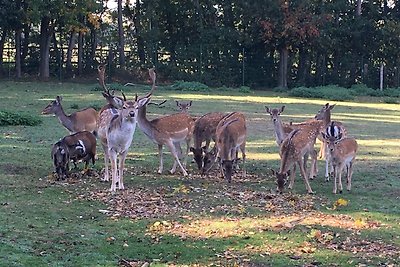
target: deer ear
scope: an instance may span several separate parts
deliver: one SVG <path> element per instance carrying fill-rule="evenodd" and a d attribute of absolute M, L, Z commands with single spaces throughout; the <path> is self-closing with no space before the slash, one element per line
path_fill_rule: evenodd
<path fill-rule="evenodd" d="M 338 135 L 338 140 L 341 140 L 343 136 L 344 135 L 340 132 Z"/>
<path fill-rule="evenodd" d="M 177 106 L 179 107 L 179 101 L 177 100 L 175 100 Z"/>
<path fill-rule="evenodd" d="M 190 147 L 190 152 L 194 152 L 194 147 Z"/>
<path fill-rule="evenodd" d="M 273 169 L 271 168 L 270 170 L 272 174 L 272 175 L 276 175 L 278 173 Z"/>
<path fill-rule="evenodd" d="M 265 109 L 267 113 L 271 113 L 269 107 L 267 106 L 265 106 Z"/>
<path fill-rule="evenodd" d="M 189 101 L 189 106 L 188 104 L 189 107 L 192 106 L 192 101 L 193 100 Z"/>
<path fill-rule="evenodd" d="M 62 100 L 62 96 L 57 96 L 56 99 L 56 100 L 59 104 Z"/>
<path fill-rule="evenodd" d="M 329 106 L 329 110 L 331 110 L 337 105 L 335 104 Z"/>
<path fill-rule="evenodd" d="M 323 132 L 321 132 L 321 134 L 323 138 L 324 139 L 328 139 L 326 134 Z"/>
<path fill-rule="evenodd" d="M 141 107 L 147 105 L 150 100 L 150 97 L 146 97 L 141 99 L 138 101 L 138 107 Z"/>
<path fill-rule="evenodd" d="M 281 113 L 284 111 L 285 105 L 283 105 L 280 110 L 280 114 Z"/>

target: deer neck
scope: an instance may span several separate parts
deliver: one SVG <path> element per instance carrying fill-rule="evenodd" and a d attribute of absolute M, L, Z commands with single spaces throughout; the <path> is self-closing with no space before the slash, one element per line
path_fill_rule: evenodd
<path fill-rule="evenodd" d="M 326 127 L 330 124 L 331 120 L 331 115 L 330 111 L 327 111 L 323 121 L 324 121 L 324 127 Z"/>
<path fill-rule="evenodd" d="M 70 116 L 67 115 L 64 111 L 62 106 L 60 105 L 59 109 L 57 109 L 55 110 L 55 114 L 59 120 L 61 124 L 65 127 L 71 132 L 73 132 L 74 125 L 73 121 L 72 121 Z"/>
<path fill-rule="evenodd" d="M 149 138 L 153 141 L 155 140 L 154 135 L 154 128 L 150 121 L 147 118 L 147 113 L 146 104 L 138 109 L 138 115 L 137 120 L 139 127 L 148 138 Z"/>
<path fill-rule="evenodd" d="M 282 122 L 280 118 L 273 122 L 275 133 L 276 138 L 276 142 L 280 145 L 283 141 L 286 136 L 285 132 L 284 131 Z"/>

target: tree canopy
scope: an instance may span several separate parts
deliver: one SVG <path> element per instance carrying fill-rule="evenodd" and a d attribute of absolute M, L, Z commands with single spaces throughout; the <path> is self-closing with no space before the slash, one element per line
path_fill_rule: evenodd
<path fill-rule="evenodd" d="M 385 65 L 386 86 L 399 87 L 400 79 L 399 65 L 400 55 L 396 45 L 400 43 L 400 6 L 389 0 L 368 1 L 354 0 L 252 0 L 248 1 L 204 0 L 124 0 L 78 0 L 74 1 L 0 0 L 0 68 L 3 76 L 10 74 L 4 70 L 15 69 L 15 77 L 19 78 L 23 74 L 40 76 L 44 80 L 53 77 L 65 78 L 93 73 L 99 63 L 107 63 L 114 72 L 119 70 L 139 75 L 140 69 L 155 66 L 162 77 L 167 81 L 181 80 L 202 82 L 212 86 L 219 85 L 237 86 L 242 85 L 265 88 L 277 87 L 316 86 L 330 84 L 345 86 L 362 83 L 372 87 L 379 87 L 379 67 Z"/>

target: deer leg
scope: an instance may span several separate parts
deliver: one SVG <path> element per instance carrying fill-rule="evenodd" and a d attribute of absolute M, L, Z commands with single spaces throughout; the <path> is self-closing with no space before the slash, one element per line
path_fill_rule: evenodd
<path fill-rule="evenodd" d="M 338 176 L 338 180 L 339 192 L 341 195 L 343 190 L 342 181 L 342 173 L 344 169 L 344 164 L 340 164 L 339 167 L 338 174 L 337 174 Z"/>
<path fill-rule="evenodd" d="M 310 179 L 314 179 L 316 176 L 317 170 L 316 172 L 317 166 L 317 154 L 316 150 L 313 149 L 310 154 L 311 154 L 311 163 L 309 177 Z"/>
<path fill-rule="evenodd" d="M 178 164 L 182 171 L 184 175 L 185 176 L 189 175 L 188 174 L 184 167 L 182 165 L 179 159 L 177 152 L 173 143 L 171 142 L 169 143 L 167 143 L 167 145 L 171 153 L 174 158 L 176 163 Z"/>
<path fill-rule="evenodd" d="M 109 150 L 109 154 L 111 162 L 112 178 L 112 182 L 110 190 L 111 192 L 115 192 L 116 190 L 116 184 L 118 180 L 117 159 L 117 154 L 116 152 L 111 150 L 110 152 Z"/>
<path fill-rule="evenodd" d="M 126 189 L 124 188 L 123 179 L 123 175 L 124 165 L 126 157 L 128 151 L 125 151 L 120 154 L 119 165 L 119 177 L 118 188 L 121 190 Z"/>
<path fill-rule="evenodd" d="M 242 154 L 243 162 L 242 166 L 243 165 L 242 177 L 245 178 L 246 176 L 245 160 L 246 160 L 245 144 L 242 144 L 240 147 L 240 148 Z"/>
<path fill-rule="evenodd" d="M 325 157 L 326 155 L 326 147 L 327 145 L 325 141 L 322 141 L 321 143 L 321 147 L 319 153 L 319 158 L 321 159 Z"/>
<path fill-rule="evenodd" d="M 349 162 L 348 166 L 347 177 L 347 190 L 350 191 L 351 189 L 352 184 L 351 181 L 352 183 L 353 167 L 353 162 L 351 162 L 353 161 Z"/>
<path fill-rule="evenodd" d="M 104 178 L 100 179 L 103 181 L 109 181 L 109 168 L 108 170 L 109 156 L 108 147 L 106 145 L 102 145 L 104 153 L 104 159 L 105 167 L 104 174 Z"/>
<path fill-rule="evenodd" d="M 336 194 L 337 192 L 337 182 L 338 170 L 338 166 L 336 165 L 333 166 L 334 172 L 333 170 L 334 176 L 333 174 L 334 179 L 334 183 L 333 194 Z"/>
<path fill-rule="evenodd" d="M 158 171 L 159 174 L 162 174 L 163 170 L 163 153 L 162 151 L 163 147 L 160 143 L 158 146 L 158 150 L 160 163 Z"/>
<path fill-rule="evenodd" d="M 309 182 L 306 172 L 306 171 L 303 164 L 302 163 L 300 159 L 298 162 L 298 163 L 300 166 L 300 171 L 305 183 L 306 187 L 307 190 L 309 194 L 313 194 L 314 193 L 311 188 Z"/>
<path fill-rule="evenodd" d="M 294 164 L 292 168 L 292 170 L 290 174 L 290 181 L 288 187 L 288 189 L 292 189 L 293 187 L 295 178 L 296 164 Z"/>

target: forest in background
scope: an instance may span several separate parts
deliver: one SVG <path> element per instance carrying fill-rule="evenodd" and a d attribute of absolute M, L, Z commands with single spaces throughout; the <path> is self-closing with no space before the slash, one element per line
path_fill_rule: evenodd
<path fill-rule="evenodd" d="M 398 48 L 400 41 L 400 6 L 395 1 L 385 0 L 368 1 L 364 0 L 251 0 L 247 1 L 235 0 L 125 0 L 108 1 L 100 0 L 0 0 L 0 77 L 17 79 L 33 76 L 43 80 L 93 76 L 99 63 L 107 64 L 110 73 L 127 77 L 132 80 L 143 78 L 147 67 L 155 66 L 160 76 L 167 81 L 183 80 L 201 82 L 211 86 L 249 86 L 257 88 L 279 88 L 310 87 L 332 84 L 345 87 L 360 83 L 372 88 L 380 88 L 380 71 L 384 68 L 385 87 L 398 88 L 400 83 L 400 52 Z"/>

